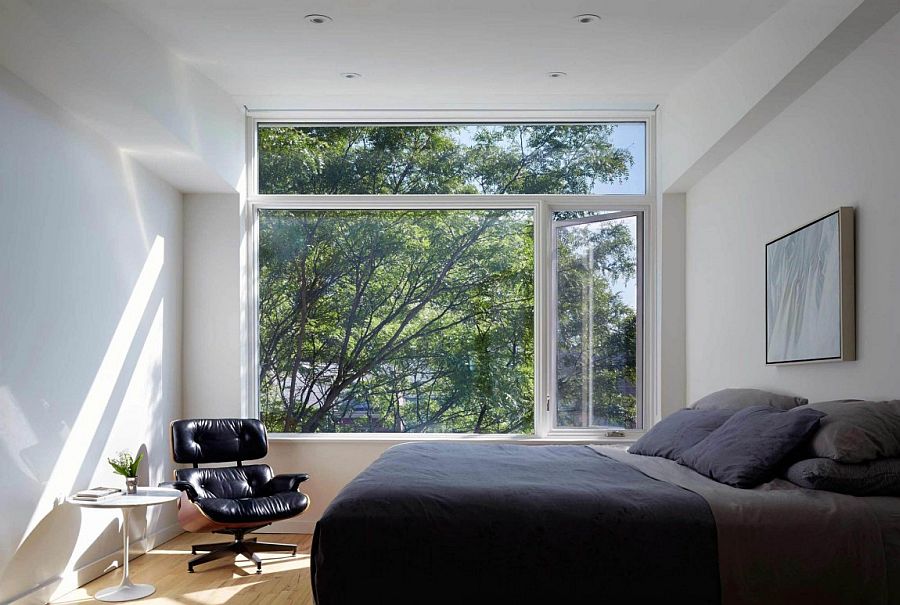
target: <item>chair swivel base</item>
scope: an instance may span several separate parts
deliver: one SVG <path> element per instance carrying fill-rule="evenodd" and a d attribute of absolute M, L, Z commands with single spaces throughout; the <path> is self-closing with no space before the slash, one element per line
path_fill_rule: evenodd
<path fill-rule="evenodd" d="M 240 555 L 255 563 L 257 575 L 262 572 L 262 561 L 256 553 L 261 552 L 281 552 L 292 551 L 292 556 L 296 555 L 297 546 L 292 544 L 283 544 L 258 542 L 256 538 L 244 539 L 238 535 L 234 541 L 211 544 L 200 544 L 192 546 L 192 555 L 201 552 L 206 552 L 188 562 L 188 573 L 194 573 L 194 566 L 213 561 L 218 559 Z"/>

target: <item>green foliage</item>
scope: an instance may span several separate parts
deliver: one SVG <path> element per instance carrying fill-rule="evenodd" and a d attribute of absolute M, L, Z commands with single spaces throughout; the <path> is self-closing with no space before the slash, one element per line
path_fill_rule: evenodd
<path fill-rule="evenodd" d="M 261 406 L 266 423 L 290 431 L 456 431 L 517 432 L 531 429 L 533 345 L 532 223 L 529 211 L 315 211 L 269 210 L 260 219 L 260 278 Z"/>
<path fill-rule="evenodd" d="M 588 194 L 597 183 L 623 182 L 634 162 L 629 150 L 614 147 L 609 138 L 616 126 L 612 124 L 586 125 L 530 125 L 346 127 L 263 126 L 258 131 L 260 192 L 267 194 Z"/>
<path fill-rule="evenodd" d="M 513 210 L 264 210 L 259 221 L 259 378 L 261 415 L 269 430 L 289 432 L 452 432 L 527 433 L 533 431 L 534 373 L 534 237 L 531 211 Z M 460 127 L 324 127 L 264 126 L 259 132 L 261 193 L 347 194 L 588 193 L 595 183 L 626 179 L 632 156 L 610 144 L 611 125 L 582 126 L 487 126 L 462 133 Z M 634 397 L 626 386 L 634 383 L 634 313 L 609 288 L 613 280 L 634 277 L 633 242 L 627 229 L 608 229 L 594 240 L 595 255 L 606 277 L 597 282 L 598 310 L 609 313 L 610 325 L 596 335 L 597 368 L 612 358 L 601 379 L 595 372 L 595 389 L 612 389 L 598 410 L 610 418 L 634 418 Z"/>
<path fill-rule="evenodd" d="M 120 451 L 115 458 L 108 458 L 108 463 L 112 466 L 115 473 L 127 477 L 136 477 L 141 462 L 143 458 L 143 453 L 139 453 L 135 459 L 128 451 Z"/>

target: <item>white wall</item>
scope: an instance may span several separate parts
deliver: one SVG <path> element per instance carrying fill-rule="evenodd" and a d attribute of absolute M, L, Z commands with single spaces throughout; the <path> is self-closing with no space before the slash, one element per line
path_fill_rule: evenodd
<path fill-rule="evenodd" d="M 186 417 L 241 417 L 241 276 L 240 270 L 241 238 L 240 200 L 238 194 L 189 194 L 184 196 L 184 314 L 185 328 L 183 340 L 184 360 L 184 409 Z"/>
<path fill-rule="evenodd" d="M 0 0 L 0 63 L 37 90 L 91 124 L 91 127 L 182 191 L 232 191 L 244 176 L 244 122 L 242 109 L 231 96 L 195 69 L 190 63 L 159 42 L 103 0 Z"/>
<path fill-rule="evenodd" d="M 685 275 L 685 233 L 686 199 L 685 194 L 663 194 L 660 200 L 659 252 L 660 276 L 659 326 L 660 352 L 659 385 L 661 414 L 663 417 L 686 406 L 686 365 L 685 350 L 686 346 Z"/>
<path fill-rule="evenodd" d="M 124 448 L 150 452 L 139 476 L 141 484 L 153 484 L 172 476 L 165 426 L 181 412 L 182 203 L 180 193 L 105 142 L 9 72 L 0 69 L 0 253 L 0 477 L 4 489 L 0 530 L 0 602 L 37 603 L 102 573 L 122 546 L 118 519 L 109 512 L 79 509 L 59 502 L 64 495 L 91 485 L 123 485 L 104 459 Z M 174 506 L 149 508 L 146 517 L 134 519 L 133 536 L 150 535 L 144 546 L 169 537 L 177 530 Z"/>
<path fill-rule="evenodd" d="M 900 95 L 900 18 L 895 17 L 687 193 L 687 377 L 689 400 L 724 386 L 745 386 L 769 388 L 795 393 L 816 400 L 854 396 L 864 398 L 900 398 L 900 372 L 896 371 L 900 350 L 900 271 L 897 264 L 900 257 L 900 123 L 896 116 Z M 765 367 L 764 243 L 842 205 L 857 206 L 857 271 L 858 361 L 784 367 Z"/>
<path fill-rule="evenodd" d="M 764 105 L 778 105 L 765 100 L 781 83 L 802 78 L 801 73 L 818 72 L 818 65 L 830 66 L 827 60 L 816 61 L 816 68 L 797 69 L 817 46 L 823 44 L 843 20 L 862 4 L 884 4 L 877 0 L 792 0 L 725 52 L 683 82 L 668 95 L 663 104 L 664 118 L 660 122 L 659 148 L 662 153 L 660 187 L 664 192 L 684 192 L 683 183 L 692 184 L 694 175 L 721 160 L 721 154 L 732 150 L 732 141 L 742 141 L 751 130 L 740 123 L 760 111 Z M 836 49 L 834 43 L 826 44 L 828 58 L 840 58 L 840 51 L 849 45 L 842 37 Z M 778 97 L 790 97 L 783 92 Z M 865 6 L 866 13 L 873 11 Z"/>

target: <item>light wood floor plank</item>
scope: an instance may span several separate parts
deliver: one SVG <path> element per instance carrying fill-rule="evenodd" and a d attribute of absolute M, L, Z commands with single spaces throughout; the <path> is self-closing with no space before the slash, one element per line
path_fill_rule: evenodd
<path fill-rule="evenodd" d="M 309 569 L 310 536 L 297 534 L 254 534 L 261 541 L 298 544 L 297 556 L 286 553 L 260 553 L 263 563 L 262 573 L 257 575 L 254 564 L 239 557 L 235 562 L 225 559 L 198 566 L 193 574 L 187 573 L 187 562 L 191 557 L 190 544 L 227 541 L 227 536 L 211 534 L 193 534 L 185 533 L 130 562 L 132 582 L 156 585 L 156 593 L 138 602 L 143 605 L 171 605 L 175 604 L 196 605 L 249 605 L 312 605 Z M 91 596 L 101 589 L 118 584 L 121 578 L 121 570 L 115 570 L 52 602 L 58 604 L 96 603 Z"/>

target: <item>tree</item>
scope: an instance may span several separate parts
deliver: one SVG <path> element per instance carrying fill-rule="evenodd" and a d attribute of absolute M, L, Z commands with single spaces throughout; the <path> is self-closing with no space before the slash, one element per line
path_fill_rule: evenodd
<path fill-rule="evenodd" d="M 354 431 L 529 432 L 533 427 L 533 222 L 529 211 L 491 210 L 414 211 L 396 210 L 267 210 L 261 215 L 259 244 L 260 294 L 260 402 L 264 420 L 272 431 Z M 609 141 L 612 125 L 579 126 L 397 127 L 263 127 L 259 132 L 260 190 L 265 193 L 369 194 L 448 193 L 587 193 L 597 183 L 625 179 L 632 160 L 627 150 L 616 149 Z M 618 237 L 603 241 L 611 258 L 633 243 Z M 615 381 L 628 373 L 625 360 L 609 379 Z M 608 338 L 610 348 L 620 351 L 630 343 Z"/>
<path fill-rule="evenodd" d="M 401 387 L 402 381 L 385 381 L 385 376 L 428 358 L 436 361 L 407 375 L 426 383 L 442 381 L 458 372 L 459 365 L 447 367 L 442 350 L 459 359 L 459 348 L 471 349 L 465 330 L 513 312 L 523 319 L 522 308 L 532 306 L 531 275 L 516 266 L 521 240 L 530 238 L 530 224 L 520 211 L 273 211 L 261 221 L 260 278 L 261 384 L 266 384 L 264 399 L 280 398 L 285 430 L 335 430 L 333 411 L 350 405 L 364 391 L 370 398 L 381 393 L 385 385 Z M 488 305 L 485 301 L 504 288 L 505 300 Z M 502 321 L 503 327 L 515 333 L 523 322 Z M 439 416 L 452 406 L 446 402 Z M 521 340 L 522 336 L 510 333 L 510 338 Z M 430 405 L 422 414 L 435 412 Z M 495 329 L 487 325 L 485 335 Z"/>
<path fill-rule="evenodd" d="M 627 178 L 634 159 L 629 150 L 615 147 L 609 139 L 615 127 L 612 123 L 589 125 L 518 125 L 465 127 L 459 126 L 323 127 L 269 126 L 259 129 L 259 152 L 260 192 L 268 194 L 509 194 L 585 194 L 591 192 L 595 184 L 621 182 Z"/>

